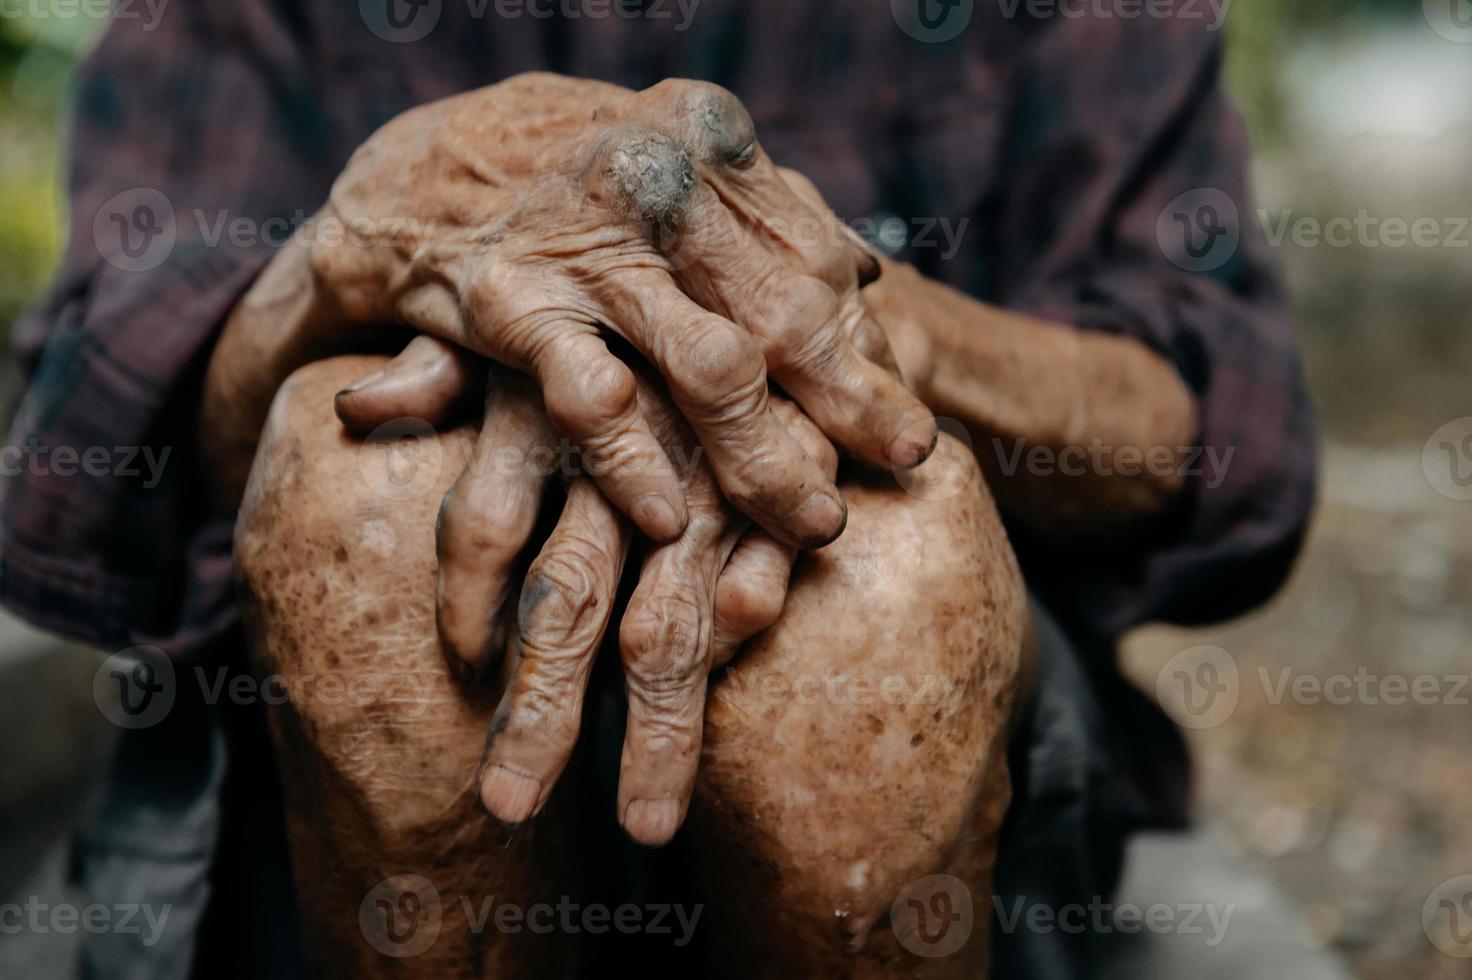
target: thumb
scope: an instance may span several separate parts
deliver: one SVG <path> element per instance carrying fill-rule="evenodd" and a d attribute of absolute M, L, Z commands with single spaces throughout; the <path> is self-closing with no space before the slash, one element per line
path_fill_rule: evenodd
<path fill-rule="evenodd" d="M 337 416 L 346 428 L 355 435 L 365 435 L 391 419 L 407 417 L 421 419 L 438 428 L 478 401 L 484 384 L 485 364 L 483 359 L 460 347 L 427 335 L 419 335 L 383 368 L 355 382 L 337 394 L 334 405 Z"/>

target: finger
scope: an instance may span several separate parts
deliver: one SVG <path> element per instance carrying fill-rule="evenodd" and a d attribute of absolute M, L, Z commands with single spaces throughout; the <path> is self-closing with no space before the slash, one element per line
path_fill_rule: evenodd
<path fill-rule="evenodd" d="M 712 669 L 721 667 L 730 660 L 742 644 L 777 621 L 784 607 L 795 551 L 777 541 L 760 529 L 752 528 L 742 536 L 718 579 L 714 607 L 714 632 Z"/>
<path fill-rule="evenodd" d="M 590 670 L 607 626 L 631 536 L 620 515 L 590 481 L 580 478 L 571 485 L 562 517 L 526 576 L 518 612 L 517 658 L 513 675 L 493 720 L 480 777 L 480 794 L 483 805 L 494 816 L 509 824 L 521 824 L 541 810 L 569 759 L 576 743 Z"/>
<path fill-rule="evenodd" d="M 819 547 L 839 536 L 847 516 L 837 489 L 772 414 L 764 363 L 751 339 L 729 322 L 705 310 L 683 295 L 666 274 L 658 272 L 624 272 L 601 287 L 609 321 L 652 361 L 667 381 L 670 395 L 695 432 L 705 451 L 723 493 L 734 505 L 781 540 L 804 547 Z"/>
<path fill-rule="evenodd" d="M 784 607 L 790 575 L 796 552 L 757 527 L 745 531 L 720 574 L 717 584 L 714 612 L 713 668 L 726 664 L 745 641 L 775 623 Z M 839 457 L 831 444 L 808 418 L 787 399 L 773 398 L 773 410 L 784 426 L 830 478 L 835 474 Z"/>
<path fill-rule="evenodd" d="M 503 609 L 522 553 L 535 527 L 545 486 L 555 468 L 555 438 L 530 379 L 506 371 L 497 373 L 486 398 L 485 419 L 466 467 L 444 497 L 436 527 L 438 570 L 436 593 L 436 623 L 449 665 L 461 678 L 482 676 L 505 645 L 506 619 Z"/>
<path fill-rule="evenodd" d="M 859 356 L 840 326 L 841 307 L 835 290 L 817 278 L 799 273 L 741 231 L 742 225 L 709 187 L 692 190 L 684 216 L 682 249 L 686 255 L 699 257 L 674 270 L 676 279 L 693 300 L 744 327 L 759 340 L 771 376 L 798 400 L 823 431 L 860 457 L 880 466 L 905 468 L 922 462 L 933 448 L 936 431 L 931 414 L 895 377 Z"/>
<path fill-rule="evenodd" d="M 355 382 L 337 394 L 334 405 L 337 416 L 354 435 L 363 435 L 393 419 L 408 417 L 421 419 L 438 428 L 470 406 L 483 387 L 485 374 L 484 360 L 461 347 L 427 335 L 418 335 L 383 368 Z"/>
<path fill-rule="evenodd" d="M 691 525 L 681 540 L 654 551 L 646 561 L 620 626 L 620 648 L 625 670 L 628 710 L 620 771 L 617 812 L 626 831 L 636 842 L 655 847 L 669 842 L 684 819 L 693 787 L 700 750 L 708 673 L 712 662 L 714 634 L 714 590 L 719 573 L 734 545 L 740 526 L 716 506 L 709 512 L 692 512 Z"/>
<path fill-rule="evenodd" d="M 566 324 L 550 341 L 539 348 L 531 364 L 541 384 L 546 408 L 553 424 L 581 448 L 584 468 L 616 507 L 630 516 L 642 532 L 660 542 L 677 538 L 685 528 L 687 513 L 680 479 L 638 407 L 636 382 L 629 368 L 609 352 L 604 342 L 584 327 Z"/>

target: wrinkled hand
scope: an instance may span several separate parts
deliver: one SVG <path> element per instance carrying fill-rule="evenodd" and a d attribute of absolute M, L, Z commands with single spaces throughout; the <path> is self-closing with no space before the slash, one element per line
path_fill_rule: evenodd
<path fill-rule="evenodd" d="M 937 432 L 929 412 L 893 376 L 859 353 L 854 337 L 883 344 L 857 293 L 875 267 L 824 207 L 790 185 L 761 149 L 746 110 L 732 94 L 709 84 L 671 80 L 642 92 L 550 75 L 523 75 L 501 84 L 412 110 L 388 124 L 359 149 L 336 184 L 315 236 L 298 236 L 243 304 L 242 317 L 289 323 L 296 335 L 338 335 L 348 327 L 398 322 L 465 347 L 536 378 L 551 422 L 599 464 L 596 482 L 611 501 L 658 541 L 678 537 L 687 519 L 680 483 L 639 403 L 633 374 L 605 345 L 603 330 L 619 336 L 656 367 L 701 444 L 723 495 L 784 543 L 818 547 L 840 534 L 846 516 L 835 486 L 775 415 L 769 395 L 768 372 L 833 442 L 882 467 L 912 467 L 929 455 Z M 349 233 L 327 235 L 339 222 Z"/>
<path fill-rule="evenodd" d="M 633 535 L 625 521 L 586 476 L 572 475 L 557 524 L 526 571 L 517 605 L 508 603 L 510 587 L 518 577 L 548 486 L 558 475 L 551 461 L 564 457 L 533 382 L 510 372 L 495 372 L 487 386 L 484 421 L 469 463 L 443 501 L 437 528 L 437 620 L 451 666 L 462 678 L 483 674 L 503 651 L 512 653 L 509 682 L 496 716 L 481 773 L 481 798 L 489 811 L 503 821 L 518 825 L 541 810 L 575 746 L 592 663 L 605 634 Z M 677 540 L 649 549 L 618 631 L 629 705 L 619 787 L 619 819 L 634 839 L 652 845 L 667 843 L 685 818 L 701 745 L 707 674 L 730 659 L 743 641 L 775 622 L 782 609 L 795 552 L 727 507 L 691 433 L 662 392 L 644 376 L 637 376 L 639 407 L 668 460 L 679 461 L 689 521 Z M 404 415 L 447 423 L 477 377 L 470 354 L 443 342 L 421 335 L 382 373 L 358 387 L 356 399 L 338 401 L 338 412 L 351 430 L 366 432 Z M 785 399 L 772 398 L 776 419 L 831 481 L 838 454 L 810 421 Z"/>

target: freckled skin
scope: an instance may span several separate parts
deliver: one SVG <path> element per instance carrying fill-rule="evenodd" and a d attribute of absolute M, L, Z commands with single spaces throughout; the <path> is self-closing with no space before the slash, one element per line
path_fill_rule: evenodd
<path fill-rule="evenodd" d="M 846 485 L 849 528 L 834 545 L 800 559 L 782 617 L 711 681 L 696 798 L 680 845 L 701 883 L 708 973 L 748 976 L 983 976 L 995 840 L 1010 795 L 1004 749 L 1024 661 L 1025 603 L 1020 576 L 985 485 L 964 458 L 960 492 L 939 501 L 912 497 L 888 478 Z M 348 356 L 300 369 L 276 399 L 249 483 L 237 532 L 237 567 L 259 670 L 283 674 L 294 693 L 329 673 L 361 685 L 356 699 L 307 694 L 271 710 L 271 729 L 286 789 L 289 834 L 309 945 L 323 977 L 568 976 L 578 966 L 572 937 L 467 930 L 460 894 L 525 904 L 578 894 L 579 842 L 571 827 L 577 773 L 563 777 L 544 812 L 513 835 L 493 824 L 476 802 L 475 776 L 504 680 L 464 689 L 451 678 L 434 631 L 434 510 L 469 453 L 474 432 L 463 428 L 429 439 L 436 451 L 418 456 L 398 445 L 352 443 L 332 416 L 332 394 L 382 361 Z M 973 934 L 958 953 L 934 960 L 916 956 L 900 945 L 888 923 L 890 905 L 907 881 L 937 872 L 956 875 L 970 888 L 976 910 Z M 405 960 L 383 956 L 366 939 L 358 919 L 365 895 L 391 874 L 427 876 L 443 895 L 439 936 L 426 953 Z M 930 467 L 958 456 L 938 452 Z"/>

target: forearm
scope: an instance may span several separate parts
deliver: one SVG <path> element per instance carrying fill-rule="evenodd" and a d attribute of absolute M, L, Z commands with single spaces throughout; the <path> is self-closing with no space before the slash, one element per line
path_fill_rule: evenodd
<path fill-rule="evenodd" d="M 1093 333 L 992 307 L 926 278 L 909 267 L 887 264 L 882 278 L 864 294 L 882 325 L 904 321 L 918 336 L 896 343 L 901 361 L 923 359 L 913 370 L 922 397 L 938 416 L 955 418 L 968 428 L 977 455 L 1004 510 L 1033 529 L 1051 536 L 1106 536 L 1127 531 L 1161 513 L 1182 490 L 1186 448 L 1195 440 L 1198 422 L 1195 400 L 1169 362 L 1131 338 Z"/>
<path fill-rule="evenodd" d="M 295 368 L 327 353 L 308 328 L 318 302 L 302 250 L 288 247 L 280 251 L 229 317 L 208 363 L 200 411 L 198 435 L 202 457 L 206 462 L 218 505 L 229 510 L 239 504 L 270 406 L 277 391 Z"/>

